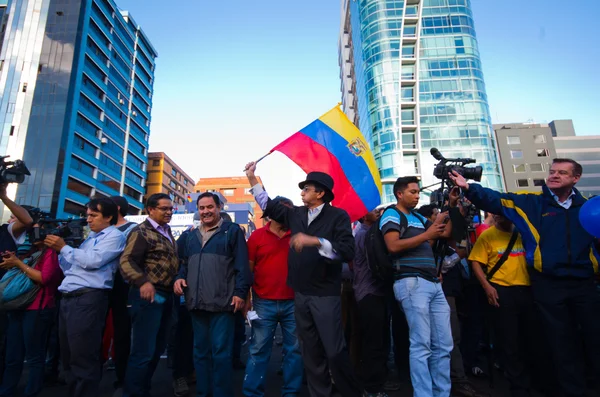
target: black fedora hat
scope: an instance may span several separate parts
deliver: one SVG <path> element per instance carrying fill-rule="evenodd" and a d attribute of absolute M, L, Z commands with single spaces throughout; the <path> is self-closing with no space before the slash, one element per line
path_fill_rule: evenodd
<path fill-rule="evenodd" d="M 306 184 L 315 184 L 325 189 L 325 194 L 323 198 L 324 202 L 329 202 L 333 201 L 334 197 L 333 191 L 334 183 L 333 178 L 329 175 L 325 173 L 321 172 L 310 172 L 307 176 L 306 180 L 299 183 L 299 186 L 302 190 Z"/>

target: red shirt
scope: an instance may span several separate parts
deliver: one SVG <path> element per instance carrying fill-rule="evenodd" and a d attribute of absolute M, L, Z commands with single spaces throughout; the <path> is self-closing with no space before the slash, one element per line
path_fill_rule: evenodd
<path fill-rule="evenodd" d="M 254 262 L 254 283 L 252 287 L 254 293 L 263 299 L 284 300 L 294 298 L 294 291 L 287 285 L 288 265 L 288 256 L 291 234 L 288 230 L 281 239 L 269 229 L 271 224 L 270 221 L 267 225 L 253 232 L 247 242 L 249 254 L 249 260 Z"/>

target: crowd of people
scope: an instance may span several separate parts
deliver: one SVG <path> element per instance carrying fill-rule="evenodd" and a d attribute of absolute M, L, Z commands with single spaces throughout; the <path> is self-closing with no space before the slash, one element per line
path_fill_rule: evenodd
<path fill-rule="evenodd" d="M 354 225 L 345 210 L 334 207 L 334 180 L 323 172 L 312 172 L 299 184 L 303 206 L 294 206 L 290 199 L 279 196 L 271 199 L 255 175 L 256 163 L 247 163 L 246 172 L 251 190 L 268 223 L 246 238 L 243 229 L 226 216 L 218 196 L 206 191 L 197 198 L 199 222 L 175 240 L 169 226 L 174 206 L 168 194 L 150 195 L 145 204 L 148 219 L 138 225 L 125 219 L 129 207 L 124 197 L 94 198 L 86 206 L 90 235 L 76 248 L 55 234 L 37 238 L 34 209 L 21 207 L 7 197 L 5 185 L 0 188 L 0 199 L 13 216 L 0 229 L 2 311 L 0 315 L 0 397 L 14 396 L 25 364 L 28 368 L 25 395 L 38 396 L 47 381 L 56 381 L 59 367 L 70 397 L 98 396 L 106 360 L 114 367 L 116 396 L 149 397 L 153 375 L 165 349 L 173 376 L 173 395 L 187 396 L 194 382 L 197 396 L 234 397 L 233 368 L 246 371 L 241 392 L 246 396 L 265 396 L 267 370 L 278 325 L 282 331 L 282 396 L 299 396 L 305 382 L 311 396 L 384 397 L 401 386 L 390 373 L 390 356 L 398 373 L 408 374 L 415 397 L 486 396 L 469 379 L 504 374 L 513 397 L 530 396 L 534 390 L 549 396 L 583 397 L 600 377 L 600 293 L 595 277 L 598 273 L 599 241 L 581 227 L 578 214 L 585 200 L 575 187 L 583 172 L 581 165 L 570 159 L 555 159 L 542 192 L 533 194 L 500 193 L 466 181 L 456 171 L 449 175 L 454 185 L 441 208 L 431 205 L 418 207 L 421 191 L 417 177 L 399 177 L 393 188 L 397 204 L 369 211 Z M 251 327 L 247 362 L 240 361 L 246 321 Z M 474 207 L 486 212 L 480 221 L 472 219 Z"/>

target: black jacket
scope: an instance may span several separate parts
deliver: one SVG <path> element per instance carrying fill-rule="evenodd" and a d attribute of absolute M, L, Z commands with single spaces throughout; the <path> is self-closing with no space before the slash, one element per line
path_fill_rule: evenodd
<path fill-rule="evenodd" d="M 288 257 L 288 285 L 301 294 L 317 296 L 339 296 L 341 292 L 341 279 L 342 263 L 351 261 L 354 256 L 354 239 L 352 232 L 350 219 L 345 210 L 325 204 L 320 214 L 308 226 L 308 207 L 296 207 L 290 208 L 280 203 L 274 203 L 270 198 L 265 211 L 271 219 L 288 226 L 293 237 L 297 232 L 326 239 L 331 243 L 334 250 L 340 257 L 334 261 L 320 255 L 316 247 L 305 248 L 300 252 L 290 249 Z"/>

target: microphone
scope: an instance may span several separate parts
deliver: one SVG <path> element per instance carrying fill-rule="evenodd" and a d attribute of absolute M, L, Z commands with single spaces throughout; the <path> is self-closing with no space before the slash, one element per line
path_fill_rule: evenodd
<path fill-rule="evenodd" d="M 430 154 L 437 160 L 439 161 L 444 159 L 444 158 L 440 152 L 437 148 L 432 147 L 430 150 Z"/>

